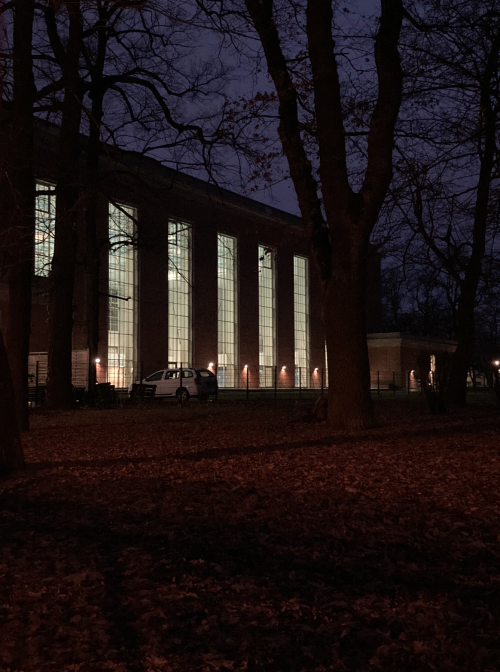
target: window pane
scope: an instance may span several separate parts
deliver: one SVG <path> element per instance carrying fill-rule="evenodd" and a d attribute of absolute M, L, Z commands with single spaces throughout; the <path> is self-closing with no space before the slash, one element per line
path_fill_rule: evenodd
<path fill-rule="evenodd" d="M 55 218 L 56 214 L 56 205 L 55 186 L 40 182 L 36 182 L 35 219 L 34 263 L 34 273 L 38 276 L 48 276 L 50 271 L 54 250 Z"/>
<path fill-rule="evenodd" d="M 274 383 L 274 368 L 276 364 L 276 319 L 275 274 L 275 249 L 259 246 L 258 251 L 259 276 L 259 387 L 272 387 Z"/>
<path fill-rule="evenodd" d="M 308 258 L 294 256 L 294 334 L 295 356 L 295 386 L 309 387 L 309 270 Z"/>
<path fill-rule="evenodd" d="M 191 228 L 189 224 L 181 222 L 169 221 L 168 227 L 168 363 L 176 362 L 175 366 L 191 366 L 192 338 L 192 285 Z"/>
<path fill-rule="evenodd" d="M 108 381 L 119 388 L 127 387 L 134 381 L 134 368 L 136 360 L 137 308 L 137 264 L 135 242 L 135 210 L 129 206 L 109 204 L 109 238 L 111 246 L 108 259 L 109 268 L 108 275 L 109 280 L 108 321 Z"/>

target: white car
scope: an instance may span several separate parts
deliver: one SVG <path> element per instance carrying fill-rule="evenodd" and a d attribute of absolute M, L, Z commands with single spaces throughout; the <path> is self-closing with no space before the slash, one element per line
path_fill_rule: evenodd
<path fill-rule="evenodd" d="M 201 400 L 207 399 L 210 394 L 217 395 L 218 389 L 217 379 L 214 373 L 207 369 L 189 368 L 162 369 L 141 380 L 142 384 L 152 385 L 156 385 L 155 398 L 160 398 L 175 397 L 180 401 L 186 401 L 191 397 L 197 397 Z"/>

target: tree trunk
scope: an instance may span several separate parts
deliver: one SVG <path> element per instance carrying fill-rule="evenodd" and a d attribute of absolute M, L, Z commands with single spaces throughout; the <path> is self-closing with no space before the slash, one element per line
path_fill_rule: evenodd
<path fill-rule="evenodd" d="M 457 347 L 452 357 L 450 375 L 447 390 L 447 396 L 451 402 L 461 405 L 466 405 L 467 389 L 467 376 L 474 352 L 475 336 L 475 298 L 479 277 L 474 277 L 470 287 L 466 287 L 467 278 L 463 282 L 457 310 L 457 322 L 456 327 Z"/>
<path fill-rule="evenodd" d="M 452 360 L 448 393 L 450 400 L 461 405 L 466 404 L 467 388 L 467 374 L 474 353 L 475 335 L 475 300 L 480 279 L 482 262 L 484 258 L 490 199 L 491 184 L 497 151 L 496 142 L 498 113 L 492 90 L 492 82 L 496 81 L 500 46 L 500 34 L 497 34 L 493 42 L 480 84 L 480 94 L 479 117 L 483 127 L 480 149 L 480 168 L 474 215 L 473 237 L 471 253 L 460 288 L 460 295 L 457 312 L 457 336 L 458 344 Z"/>
<path fill-rule="evenodd" d="M 35 189 L 33 171 L 33 146 L 34 142 L 33 111 L 35 91 L 31 52 L 34 10 L 34 0 L 19 0 L 15 5 L 13 70 L 14 84 L 12 111 L 12 131 L 8 154 L 7 177 L 3 186 L 10 191 L 9 243 L 9 299 L 6 344 L 14 389 L 15 411 L 19 427 L 23 430 L 29 430 L 28 397 L 28 364 L 32 297 Z"/>
<path fill-rule="evenodd" d="M 57 207 L 54 253 L 51 272 L 49 278 L 49 320 L 50 338 L 48 355 L 47 404 L 50 409 L 69 409 L 74 407 L 72 380 L 72 344 L 73 322 L 73 296 L 77 241 L 76 221 L 77 217 L 77 207 L 80 191 L 78 187 L 64 184 L 56 187 Z"/>
<path fill-rule="evenodd" d="M 333 13 L 331 0 L 309 0 L 305 5 L 311 81 L 313 85 L 317 144 L 323 204 L 319 199 L 318 186 L 312 172 L 312 164 L 306 153 L 298 110 L 297 88 L 292 78 L 274 19 L 276 8 L 273 0 L 245 0 L 246 7 L 262 45 L 269 73 L 277 92 L 279 104 L 279 135 L 288 163 L 305 227 L 309 235 L 324 289 L 325 328 L 330 368 L 328 421 L 334 428 L 354 430 L 372 426 L 374 421 L 370 391 L 369 368 L 365 316 L 365 277 L 369 240 L 391 181 L 394 131 L 402 96 L 402 73 L 397 49 L 403 13 L 402 0 L 384 0 L 381 4 L 379 28 L 373 44 L 379 93 L 371 117 L 367 141 L 367 165 L 361 189 L 355 194 L 349 183 L 341 87 L 336 58 L 336 48 L 332 33 Z M 328 224 L 324 221 L 322 204 Z"/>
<path fill-rule="evenodd" d="M 14 395 L 14 389 L 11 377 L 7 355 L 4 344 L 2 333 L 0 329 L 0 425 L 1 429 L 0 434 L 0 474 L 4 475 L 25 466 L 22 444 L 16 419 Z"/>
<path fill-rule="evenodd" d="M 99 42 L 99 56 L 98 61 L 100 68 L 97 78 L 97 82 L 91 91 L 92 105 L 92 114 L 87 153 L 87 188 L 85 218 L 85 252 L 84 256 L 85 270 L 85 316 L 87 336 L 87 345 L 89 352 L 89 369 L 88 390 L 89 402 L 93 405 L 96 380 L 96 367 L 95 360 L 98 355 L 99 335 L 99 319 L 100 297 L 99 291 L 100 277 L 100 253 L 98 236 L 99 180 L 99 160 L 101 145 L 100 132 L 103 113 L 103 100 L 105 91 L 101 84 L 102 70 L 104 66 L 105 40 L 105 32 L 101 31 L 98 38 Z"/>
<path fill-rule="evenodd" d="M 28 379 L 28 365 L 30 344 L 33 267 L 33 237 L 30 235 L 28 244 L 21 244 L 21 251 L 22 257 L 14 264 L 9 275 L 9 295 L 8 326 L 6 340 L 15 401 L 15 412 L 19 428 L 23 431 L 29 430 Z"/>
<path fill-rule="evenodd" d="M 337 429 L 359 430 L 371 427 L 375 424 L 370 388 L 370 372 L 366 336 L 366 318 L 365 307 L 366 285 L 366 269 L 368 246 L 357 243 L 353 240 L 348 240 L 346 235 L 345 244 L 334 249 L 332 253 L 333 270 L 332 279 L 328 285 L 324 300 L 324 317 L 328 354 L 330 366 L 328 402 L 328 422 Z"/>
<path fill-rule="evenodd" d="M 83 38 L 83 23 L 78 2 L 67 4 L 70 21 L 68 44 L 63 64 L 63 78 L 65 82 L 65 91 L 58 151 L 58 181 L 56 189 L 56 219 L 54 253 L 51 272 L 49 278 L 49 317 L 50 339 L 48 356 L 47 405 L 53 409 L 68 409 L 74 406 L 72 383 L 73 296 L 77 245 L 77 224 L 80 193 L 80 139 L 79 135 L 82 109 L 80 95 L 79 62 Z"/>
<path fill-rule="evenodd" d="M 99 292 L 100 276 L 100 263 L 97 226 L 98 193 L 96 184 L 91 179 L 90 190 L 87 196 L 87 202 L 85 222 L 85 314 L 87 337 L 87 345 L 89 352 L 89 376 L 88 383 L 89 401 L 92 405 L 96 379 L 96 367 L 95 360 L 98 355 L 99 337 L 100 296 Z"/>

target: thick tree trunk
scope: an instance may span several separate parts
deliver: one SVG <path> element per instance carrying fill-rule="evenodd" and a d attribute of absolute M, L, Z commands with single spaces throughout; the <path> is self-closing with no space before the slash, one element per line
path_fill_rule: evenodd
<path fill-rule="evenodd" d="M 15 412 L 19 428 L 24 431 L 29 430 L 28 382 L 28 365 L 30 344 L 33 267 L 33 237 L 30 235 L 28 244 L 21 244 L 22 258 L 14 264 L 9 275 L 9 307 L 8 316 L 7 345 L 10 369 L 13 384 L 15 404 Z"/>
<path fill-rule="evenodd" d="M 89 352 L 89 378 L 88 382 L 89 400 L 92 405 L 96 380 L 95 379 L 96 369 L 95 360 L 98 355 L 99 337 L 99 319 L 100 297 L 99 291 L 100 279 L 100 255 L 98 233 L 99 183 L 99 159 L 101 147 L 100 129 L 103 115 L 103 100 L 105 91 L 100 84 L 104 64 L 105 41 L 105 35 L 102 30 L 99 36 L 99 56 L 100 71 L 97 77 L 98 81 L 91 91 L 92 103 L 92 115 L 87 152 L 87 189 L 85 215 L 85 252 L 84 256 L 85 270 L 85 314 L 87 337 L 87 344 Z"/>
<path fill-rule="evenodd" d="M 49 278 L 49 317 L 50 339 L 48 357 L 47 404 L 50 409 L 69 409 L 74 407 L 72 380 L 72 344 L 73 322 L 73 297 L 77 241 L 76 221 L 77 217 L 77 207 L 80 191 L 77 186 L 65 185 L 58 186 L 56 191 L 57 199 L 57 211 L 62 214 L 56 215 L 55 242 L 52 268 Z"/>
<path fill-rule="evenodd" d="M 33 261 L 35 186 L 33 172 L 33 145 L 34 141 L 33 110 L 35 91 L 31 51 L 34 9 L 34 0 L 19 0 L 15 5 L 13 67 L 14 85 L 12 111 L 12 131 L 8 153 L 7 178 L 4 182 L 4 187 L 10 190 L 11 215 L 7 224 L 11 230 L 8 235 L 10 240 L 9 267 L 9 293 L 8 326 L 6 337 L 6 344 L 14 390 L 16 415 L 19 426 L 22 430 L 29 430 L 28 397 L 28 363 L 31 316 Z"/>
<path fill-rule="evenodd" d="M 345 245 L 334 248 L 332 255 L 333 267 L 332 279 L 328 285 L 324 301 L 324 317 L 329 363 L 328 422 L 337 429 L 357 430 L 372 427 L 375 423 L 370 388 L 370 372 L 366 336 L 365 298 L 366 294 L 366 271 L 368 244 L 362 245 L 351 239 L 348 243 L 346 235 Z"/>
<path fill-rule="evenodd" d="M 369 381 L 369 368 L 365 318 L 365 277 L 369 239 L 392 178 L 392 156 L 395 125 L 401 101 L 402 87 L 402 72 L 397 48 L 403 13 L 402 0 L 383 0 L 374 51 L 379 92 L 370 121 L 368 137 L 368 160 L 362 187 L 358 193 L 354 193 L 349 183 L 341 89 L 332 30 L 333 17 L 331 0 L 307 0 L 306 8 L 308 44 L 314 95 L 317 147 L 319 151 L 323 204 L 328 224 L 324 221 L 318 186 L 312 172 L 312 164 L 306 154 L 298 111 L 297 89 L 291 75 L 274 18 L 276 10 L 273 0 L 245 0 L 246 7 L 263 46 L 269 73 L 275 86 L 279 102 L 279 135 L 289 166 L 304 224 L 309 235 L 325 292 L 324 297 L 325 328 L 330 366 L 328 421 L 334 428 L 354 430 L 372 426 L 374 422 Z"/>
<path fill-rule="evenodd" d="M 68 44 L 63 64 L 63 78 L 65 82 L 65 92 L 58 152 L 58 183 L 56 189 L 56 219 L 54 253 L 51 272 L 49 278 L 49 316 L 50 338 L 48 358 L 47 401 L 48 406 L 53 409 L 68 409 L 74 406 L 72 383 L 73 296 L 77 245 L 77 223 L 80 194 L 80 139 L 79 135 L 82 109 L 80 97 L 79 62 L 83 38 L 83 23 L 78 2 L 67 4 L 70 20 Z"/>
<path fill-rule="evenodd" d="M 89 400 L 92 404 L 96 380 L 96 369 L 95 360 L 98 355 L 99 339 L 99 318 L 100 296 L 99 292 L 100 276 L 100 264 L 97 225 L 98 193 L 96 184 L 90 184 L 90 192 L 87 197 L 87 203 L 85 223 L 85 314 L 87 337 L 87 345 L 89 352 L 89 378 L 88 382 Z"/>
<path fill-rule="evenodd" d="M 11 377 L 7 355 L 4 344 L 2 333 L 0 329 L 0 444 L 0 474 L 4 475 L 25 466 L 23 452 L 22 444 L 16 419 L 14 395 L 14 389 Z"/>
<path fill-rule="evenodd" d="M 452 357 L 450 375 L 447 387 L 447 397 L 453 403 L 465 406 L 467 395 L 467 377 L 474 352 L 475 338 L 475 297 L 479 278 L 473 280 L 470 287 L 465 287 L 467 279 L 463 282 L 457 312 L 456 334 L 457 338 L 457 347 Z"/>
<path fill-rule="evenodd" d="M 499 51 L 500 51 L 500 34 L 497 34 L 493 42 L 480 84 L 480 94 L 479 117 L 483 127 L 480 149 L 480 168 L 474 215 L 473 237 L 471 253 L 460 288 L 460 297 L 457 312 L 457 336 L 458 344 L 452 360 L 448 390 L 450 400 L 459 404 L 465 404 L 467 393 L 467 373 L 473 357 L 475 340 L 475 300 L 481 275 L 481 267 L 485 252 L 485 245 L 490 205 L 490 192 L 497 149 L 496 145 L 498 112 L 492 89 L 497 76 Z"/>

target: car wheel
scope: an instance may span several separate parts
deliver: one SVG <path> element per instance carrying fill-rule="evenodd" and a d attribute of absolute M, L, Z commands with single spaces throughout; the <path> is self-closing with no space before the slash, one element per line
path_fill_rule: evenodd
<path fill-rule="evenodd" d="M 179 388 L 176 393 L 176 396 L 179 402 L 187 402 L 189 399 L 189 393 L 187 389 L 183 387 L 184 388 Z"/>

